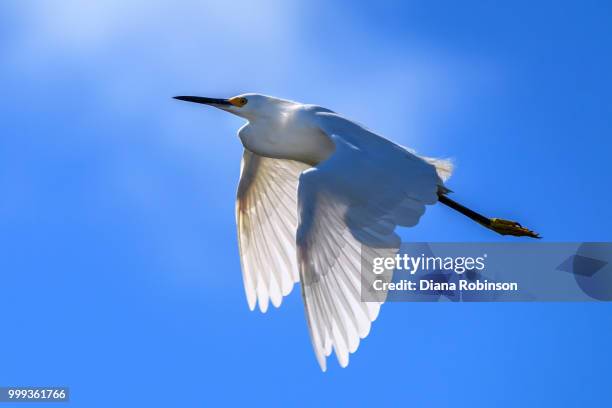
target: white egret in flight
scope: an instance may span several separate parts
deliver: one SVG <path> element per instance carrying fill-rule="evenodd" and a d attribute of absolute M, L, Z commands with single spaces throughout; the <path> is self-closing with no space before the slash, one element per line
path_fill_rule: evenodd
<path fill-rule="evenodd" d="M 245 94 L 228 99 L 187 96 L 176 96 L 179 100 L 210 105 L 246 119 L 247 123 L 239 130 L 238 135 L 244 147 L 236 204 L 237 229 L 244 285 L 249 308 L 253 310 L 257 302 L 262 313 L 267 310 L 270 300 L 277 308 L 296 282 L 300 282 L 312 345 L 322 370 L 326 370 L 326 360 L 333 348 L 342 367 L 348 366 L 349 354 L 356 350 L 361 339 L 366 337 L 384 299 L 374 302 L 361 302 L 361 251 L 370 250 L 393 254 L 399 249 L 400 239 L 394 230 L 396 226 L 415 226 L 428 206 L 440 202 L 499 234 L 539 238 L 537 234 L 512 221 L 485 217 L 446 197 L 450 190 L 443 184 L 452 172 L 451 162 L 421 156 L 374 133 L 361 125 L 325 108 L 257 94 Z"/>

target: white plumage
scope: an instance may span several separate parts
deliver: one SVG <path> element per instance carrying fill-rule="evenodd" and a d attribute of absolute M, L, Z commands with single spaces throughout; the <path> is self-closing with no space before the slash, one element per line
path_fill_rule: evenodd
<path fill-rule="evenodd" d="M 239 130 L 240 139 L 245 147 L 236 204 L 236 217 L 245 292 L 249 306 L 253 310 L 257 302 L 262 313 L 268 309 L 269 302 L 278 307 L 296 282 L 300 281 L 310 335 L 317 359 L 322 369 L 326 370 L 326 358 L 334 349 L 341 367 L 348 365 L 350 353 L 355 352 L 361 339 L 367 336 L 383 302 L 383 296 L 376 302 L 361 302 L 362 279 L 367 283 L 372 277 L 361 275 L 361 255 L 364 250 L 378 256 L 392 256 L 401 245 L 395 226 L 416 226 L 427 205 L 436 203 L 443 181 L 449 177 L 452 170 L 450 163 L 442 160 L 420 157 L 412 152 L 327 109 L 255 94 L 246 94 L 227 100 L 211 100 L 193 97 L 177 97 L 181 99 L 209 104 L 245 118 L 249 122 Z"/>
<path fill-rule="evenodd" d="M 296 253 L 295 236 L 297 225 L 297 193 L 298 179 L 301 172 L 310 166 L 296 161 L 266 158 L 255 154 L 245 149 L 241 166 L 241 176 L 237 194 L 236 207 L 236 220 L 244 284 L 249 308 L 253 310 L 257 301 L 261 311 L 266 313 L 270 299 L 276 307 L 280 306 L 283 297 L 290 293 L 295 282 L 299 282 Z"/>

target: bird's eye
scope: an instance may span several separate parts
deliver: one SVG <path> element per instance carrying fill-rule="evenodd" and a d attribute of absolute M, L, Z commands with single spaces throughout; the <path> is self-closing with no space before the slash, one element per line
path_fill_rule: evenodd
<path fill-rule="evenodd" d="M 237 107 L 241 107 L 247 104 L 248 100 L 246 98 L 242 97 L 235 97 L 228 100 L 233 105 Z"/>

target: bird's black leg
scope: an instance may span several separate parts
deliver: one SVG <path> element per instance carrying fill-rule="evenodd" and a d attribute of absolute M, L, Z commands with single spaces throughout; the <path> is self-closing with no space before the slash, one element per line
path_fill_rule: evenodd
<path fill-rule="evenodd" d="M 536 238 L 541 238 L 539 234 L 524 227 L 517 222 L 498 218 L 488 218 L 468 208 L 449 198 L 443 193 L 439 193 L 438 196 L 439 202 L 453 209 L 475 221 L 487 228 L 492 230 L 502 235 L 525 236 Z"/>

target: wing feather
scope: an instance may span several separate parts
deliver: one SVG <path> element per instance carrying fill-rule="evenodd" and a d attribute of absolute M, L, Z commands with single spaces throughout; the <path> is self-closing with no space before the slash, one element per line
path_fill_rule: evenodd
<path fill-rule="evenodd" d="M 299 224 L 297 235 L 298 264 L 307 320 L 315 353 L 322 369 L 326 371 L 326 357 L 334 351 L 341 367 L 348 365 L 350 353 L 355 352 L 362 338 L 366 337 L 386 297 L 386 293 L 369 293 L 366 300 L 364 294 L 375 278 L 391 279 L 390 273 L 379 277 L 364 272 L 373 270 L 368 263 L 375 257 L 395 256 L 400 244 L 399 236 L 394 231 L 397 225 L 415 226 L 425 211 L 425 205 L 436 203 L 438 187 L 442 182 L 434 165 L 406 150 L 333 113 L 322 113 L 321 119 L 322 128 L 335 143 L 336 149 L 330 158 L 300 175 L 298 194 Z"/>
<path fill-rule="evenodd" d="M 297 225 L 297 192 L 298 176 L 309 166 L 295 161 L 268 158 L 257 155 L 245 149 L 241 166 L 241 174 L 236 203 L 236 218 L 243 279 L 248 305 L 252 311 L 257 303 L 261 311 L 266 312 L 270 301 L 276 307 L 280 306 L 283 297 L 290 293 L 295 282 L 299 282 L 299 277 L 296 259 L 295 236 Z"/>

